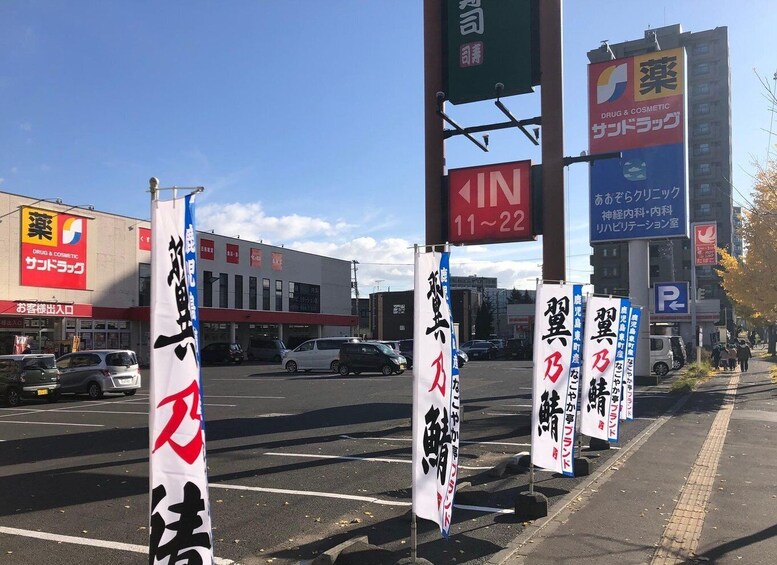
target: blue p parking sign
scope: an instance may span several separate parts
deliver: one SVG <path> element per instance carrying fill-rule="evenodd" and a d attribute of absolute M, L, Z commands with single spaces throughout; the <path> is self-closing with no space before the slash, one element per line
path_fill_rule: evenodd
<path fill-rule="evenodd" d="M 669 283 L 656 283 L 654 288 L 655 296 L 655 314 L 688 314 L 689 310 L 689 303 L 688 299 L 689 295 L 688 286 L 688 282 L 673 282 Z"/>

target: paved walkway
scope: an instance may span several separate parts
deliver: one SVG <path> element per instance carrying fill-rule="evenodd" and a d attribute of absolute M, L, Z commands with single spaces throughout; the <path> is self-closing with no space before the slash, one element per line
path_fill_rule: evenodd
<path fill-rule="evenodd" d="M 710 563 L 764 564 L 777 562 L 777 386 L 770 379 L 769 368 L 776 365 L 753 359 L 748 373 L 720 372 L 691 395 L 682 397 L 669 413 L 657 420 L 621 451 L 616 459 L 596 474 L 560 508 L 551 508 L 551 516 L 530 524 L 515 546 L 502 553 L 513 554 L 499 562 L 505 565 L 523 565 L 569 563 L 607 565 L 639 564 Z"/>

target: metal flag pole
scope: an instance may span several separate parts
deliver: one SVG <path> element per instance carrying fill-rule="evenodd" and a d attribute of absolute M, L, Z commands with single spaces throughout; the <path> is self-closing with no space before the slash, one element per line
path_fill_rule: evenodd
<path fill-rule="evenodd" d="M 415 499 L 416 493 L 414 482 L 416 463 L 416 451 L 415 446 L 416 438 L 414 434 L 411 443 L 412 448 L 411 475 L 412 502 L 411 507 L 411 562 L 416 565 L 417 559 L 417 523 Z M 415 412 L 416 400 L 416 386 L 415 368 L 413 371 L 413 408 L 411 418 L 411 430 L 415 431 L 415 421 L 416 416 Z M 418 244 L 414 244 L 414 267 L 416 264 L 418 249 Z"/>

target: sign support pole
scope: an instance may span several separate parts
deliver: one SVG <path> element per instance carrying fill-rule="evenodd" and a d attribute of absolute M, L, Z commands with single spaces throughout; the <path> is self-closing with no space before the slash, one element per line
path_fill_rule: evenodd
<path fill-rule="evenodd" d="M 543 280 L 567 280 L 566 272 L 565 211 L 565 190 L 563 147 L 563 95 L 562 10 L 562 0 L 542 0 L 539 5 L 541 94 L 542 138 L 541 151 L 542 163 L 543 225 Z"/>
<path fill-rule="evenodd" d="M 442 2 L 438 0 L 424 0 L 424 107 L 425 141 L 425 236 L 427 245 L 443 243 L 442 200 L 443 180 L 445 164 L 444 147 L 444 123 L 438 111 L 437 93 L 443 90 Z"/>
<path fill-rule="evenodd" d="M 649 293 L 650 287 L 649 274 L 649 240 L 629 240 L 628 245 L 629 271 L 629 295 L 633 303 L 645 305 L 649 304 Z M 643 312 L 642 320 L 640 324 L 635 361 L 635 376 L 649 377 L 651 372 L 650 355 L 650 328 L 649 309 L 645 308 Z"/>

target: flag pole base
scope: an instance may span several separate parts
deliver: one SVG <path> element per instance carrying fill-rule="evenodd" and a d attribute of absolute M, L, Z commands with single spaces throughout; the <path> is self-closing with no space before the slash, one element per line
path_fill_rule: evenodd
<path fill-rule="evenodd" d="M 610 450 L 610 443 L 607 441 L 599 438 L 591 437 L 589 443 L 589 449 L 594 450 Z"/>
<path fill-rule="evenodd" d="M 585 457 L 574 457 L 574 477 L 586 476 L 590 475 L 591 469 L 591 462 L 589 458 Z"/>
<path fill-rule="evenodd" d="M 517 495 L 515 502 L 515 512 L 516 518 L 520 521 L 526 521 L 538 519 L 548 515 L 548 500 L 546 496 L 540 493 L 536 492 L 523 491 Z"/>

